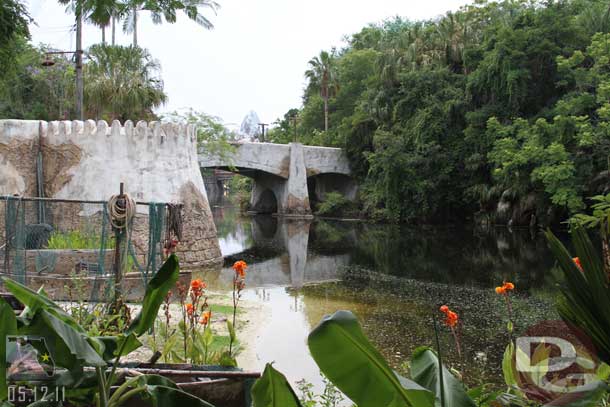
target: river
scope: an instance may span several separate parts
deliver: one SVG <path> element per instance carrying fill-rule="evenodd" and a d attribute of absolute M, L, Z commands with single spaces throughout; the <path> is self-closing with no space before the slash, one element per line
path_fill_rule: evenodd
<path fill-rule="evenodd" d="M 225 265 L 216 279 L 219 287 L 229 287 L 233 261 L 244 259 L 249 265 L 244 301 L 260 306 L 261 314 L 252 323 L 257 326 L 248 342 L 251 356 L 242 367 L 249 369 L 262 369 L 265 362 L 275 362 L 274 367 L 283 372 L 293 384 L 302 379 L 310 381 L 318 392 L 323 386 L 318 369 L 310 355 L 306 343 L 307 334 L 324 315 L 340 309 L 349 309 L 357 315 L 366 334 L 394 368 L 405 371 L 410 353 L 419 345 L 434 346 L 432 316 L 441 317 L 437 307 L 445 303 L 459 313 L 461 320 L 460 332 L 462 357 L 458 356 L 453 338 L 443 326 L 440 333 L 441 348 L 448 363 L 463 372 L 467 384 L 474 385 L 484 381 L 502 385 L 501 357 L 508 340 L 506 329 L 506 309 L 502 298 L 495 294 L 494 287 L 507 280 L 516 284 L 514 303 L 517 333 L 540 320 L 557 318 L 552 305 L 559 275 L 541 233 L 501 228 L 483 230 L 453 227 L 414 227 L 316 219 L 312 221 L 283 220 L 269 216 L 243 217 L 233 207 L 214 207 L 213 212 Z"/>

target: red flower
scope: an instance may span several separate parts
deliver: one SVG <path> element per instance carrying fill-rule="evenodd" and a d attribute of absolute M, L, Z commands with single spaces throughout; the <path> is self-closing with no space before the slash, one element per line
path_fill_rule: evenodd
<path fill-rule="evenodd" d="M 189 316 L 192 316 L 194 309 L 193 304 L 189 303 L 185 305 L 185 307 L 186 311 Z"/>
<path fill-rule="evenodd" d="M 246 273 L 245 271 L 248 267 L 245 261 L 241 260 L 240 261 L 236 261 L 233 266 L 233 268 L 236 274 L 239 278 L 245 278 Z"/>
<path fill-rule="evenodd" d="M 201 296 L 202 293 L 205 288 L 207 288 L 207 284 L 200 279 L 196 279 L 192 281 L 190 285 L 192 293 L 197 297 Z"/>
<path fill-rule="evenodd" d="M 581 264 L 579 257 L 575 257 L 572 259 L 573 261 L 581 272 L 585 272 L 584 271 Z"/>
<path fill-rule="evenodd" d="M 453 311 L 451 311 L 447 305 L 444 305 L 440 307 L 440 311 L 444 313 L 446 318 L 445 319 L 444 324 L 452 328 L 454 328 L 457 324 L 459 320 L 459 318 L 458 314 Z"/>

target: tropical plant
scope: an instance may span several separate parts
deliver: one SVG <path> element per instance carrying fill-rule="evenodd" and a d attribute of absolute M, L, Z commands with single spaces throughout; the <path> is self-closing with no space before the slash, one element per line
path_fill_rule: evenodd
<path fill-rule="evenodd" d="M 328 108 L 329 98 L 334 96 L 339 88 L 336 71 L 335 62 L 336 57 L 334 50 L 330 52 L 323 51 L 308 62 L 309 68 L 304 74 L 309 81 L 309 89 L 313 91 L 318 91 L 324 102 L 324 130 L 328 131 L 329 126 L 328 115 Z"/>
<path fill-rule="evenodd" d="M 137 47 L 94 45 L 88 51 L 90 60 L 85 67 L 85 73 L 87 77 L 85 88 L 85 106 L 90 116 L 108 120 L 140 120 L 155 117 L 152 109 L 160 106 L 167 101 L 167 97 L 163 90 L 163 83 L 159 76 L 160 68 L 159 62 L 150 55 L 147 50 Z"/>
<path fill-rule="evenodd" d="M 610 194 L 600 195 L 591 197 L 590 200 L 594 202 L 591 206 L 592 212 L 591 214 L 579 213 L 575 214 L 569 221 L 570 227 L 581 226 L 592 229 L 597 228 L 601 237 L 602 245 L 602 253 L 605 271 L 610 277 Z"/>
<path fill-rule="evenodd" d="M 42 360 L 52 360 L 56 367 L 62 368 L 50 378 L 54 383 L 66 387 L 66 394 L 72 403 L 95 400 L 97 406 L 119 406 L 134 397 L 147 398 L 155 404 L 160 403 L 164 405 L 186 405 L 210 407 L 208 403 L 180 390 L 173 382 L 161 376 L 155 375 L 140 375 L 131 378 L 125 377 L 120 385 L 117 368 L 121 357 L 142 346 L 138 338 L 151 328 L 164 297 L 177 281 L 179 273 L 178 261 L 175 255 L 171 255 L 147 285 L 141 310 L 124 332 L 115 336 L 91 336 L 69 315 L 47 297 L 43 289 L 36 292 L 12 280 L 3 278 L 3 285 L 26 307 L 18 317 L 6 302 L 0 299 L 0 330 L 4 335 L 35 336 L 46 338 L 46 348 Z M 0 350 L 0 400 L 5 401 L 8 397 L 6 376 L 7 360 L 5 341 L 1 341 Z M 57 395 L 50 391 L 40 403 L 51 403 Z"/>
<path fill-rule="evenodd" d="M 363 333 L 354 315 L 348 311 L 338 311 L 334 314 L 324 317 L 320 323 L 309 335 L 308 342 L 310 352 L 323 374 L 340 390 L 359 407 L 377 407 L 381 406 L 400 407 L 431 407 L 435 406 L 454 407 L 494 406 L 503 405 L 518 406 L 533 405 L 519 392 L 514 392 L 510 388 L 508 392 L 486 391 L 484 385 L 472 389 L 468 391 L 453 373 L 443 365 L 441 356 L 428 347 L 420 347 L 413 352 L 410 362 L 410 379 L 404 377 L 392 370 L 377 350 L 371 344 Z M 267 364 L 262 376 L 252 388 L 252 395 L 255 407 L 302 407 L 299 399 L 284 376 L 271 365 Z M 599 381 L 587 391 L 579 394 L 579 405 L 585 406 L 594 405 L 604 398 L 608 387 L 603 381 Z M 508 371 L 514 362 L 514 354 L 507 352 L 503 366 L 510 380 L 515 377 L 513 371 Z M 561 404 L 552 405 L 568 405 L 571 395 L 566 395 Z"/>
<path fill-rule="evenodd" d="M 199 9 L 207 9 L 216 13 L 220 6 L 218 3 L 212 0 L 182 0 L 169 2 L 156 0 L 125 0 L 121 5 L 118 15 L 123 21 L 123 28 L 124 32 L 133 34 L 133 47 L 138 45 L 137 29 L 138 19 L 138 14 L 141 10 L 150 12 L 153 23 L 157 24 L 161 24 L 164 20 L 169 23 L 176 23 L 177 11 L 183 11 L 187 17 L 199 25 L 208 30 L 214 27 L 212 23 Z"/>
<path fill-rule="evenodd" d="M 440 362 L 435 353 L 429 348 L 420 348 L 415 351 L 411 361 L 412 380 L 405 378 L 393 371 L 378 351 L 372 345 L 363 333 L 354 315 L 348 311 L 339 311 L 331 316 L 326 316 L 310 334 L 308 340 L 309 349 L 314 359 L 325 376 L 359 407 L 400 406 L 433 407 L 437 403 L 447 406 L 475 406 L 474 401 L 468 396 L 464 387 Z M 261 378 L 255 383 L 252 392 L 255 407 L 290 406 L 300 406 L 299 400 L 283 375 L 268 364 Z"/>
<path fill-rule="evenodd" d="M 562 289 L 562 295 L 557 305 L 558 310 L 561 316 L 568 324 L 582 330 L 592 342 L 600 359 L 610 365 L 610 296 L 609 275 L 605 269 L 603 260 L 595 246 L 590 239 L 585 228 L 576 224 L 571 231 L 571 238 L 576 257 L 572 256 L 563 244 L 552 232 L 547 231 L 546 235 L 551 249 L 565 276 L 565 285 Z"/>

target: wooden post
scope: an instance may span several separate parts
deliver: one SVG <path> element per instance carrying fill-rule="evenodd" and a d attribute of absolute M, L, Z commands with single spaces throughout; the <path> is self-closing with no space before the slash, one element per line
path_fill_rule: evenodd
<path fill-rule="evenodd" d="M 114 270 L 115 283 L 114 298 L 114 302 L 115 306 L 118 306 L 122 296 L 122 275 L 123 271 L 122 269 L 123 261 L 121 248 L 123 241 L 125 229 L 115 229 L 115 247 Z M 120 191 L 119 198 L 116 204 L 123 209 L 125 208 L 124 189 L 124 183 L 120 182 Z"/>

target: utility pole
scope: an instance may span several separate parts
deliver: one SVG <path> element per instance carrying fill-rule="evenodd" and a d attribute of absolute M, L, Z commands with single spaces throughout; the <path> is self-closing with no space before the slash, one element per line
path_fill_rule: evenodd
<path fill-rule="evenodd" d="M 259 125 L 261 128 L 261 142 L 265 142 L 265 128 L 270 125 L 267 123 L 258 123 L 258 127 Z"/>
<path fill-rule="evenodd" d="M 75 54 L 76 98 L 76 116 L 78 120 L 84 120 L 83 104 L 84 94 L 83 84 L 82 61 L 83 52 L 82 47 L 82 0 L 77 0 L 76 5 L 76 50 Z"/>
<path fill-rule="evenodd" d="M 294 115 L 290 117 L 294 127 L 294 137 L 293 141 L 296 143 L 298 138 L 297 135 L 297 120 L 298 122 L 297 114 L 294 114 Z"/>

